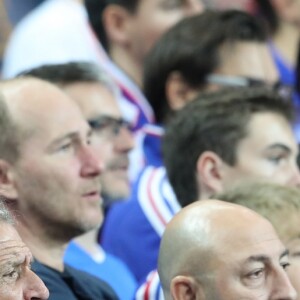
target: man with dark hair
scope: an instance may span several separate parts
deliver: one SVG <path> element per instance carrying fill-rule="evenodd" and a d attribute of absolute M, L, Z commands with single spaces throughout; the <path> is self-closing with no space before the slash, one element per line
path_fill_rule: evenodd
<path fill-rule="evenodd" d="M 289 186 L 300 186 L 300 174 L 296 162 L 298 150 L 291 126 L 292 109 L 290 104 L 276 93 L 271 91 L 267 88 L 244 88 L 227 89 L 200 95 L 193 101 L 185 106 L 168 125 L 165 133 L 163 147 L 163 154 L 168 177 L 178 200 L 178 207 L 174 214 L 182 208 L 198 200 L 208 198 L 214 194 L 228 189 L 245 181 L 263 180 Z M 137 294 L 137 299 L 142 299 L 142 295 L 148 295 L 152 299 L 163 299 L 162 292 L 159 288 L 158 274 L 154 271 L 148 277 L 148 281 L 140 289 Z M 161 206 L 167 207 L 162 201 Z"/>
<path fill-rule="evenodd" d="M 183 0 L 177 1 L 155 0 L 106 0 L 102 1 L 92 0 L 86 0 L 85 3 L 93 29 L 101 42 L 104 45 L 113 61 L 140 86 L 142 85 L 142 77 L 144 58 L 159 37 L 169 28 L 181 19 L 187 16 L 201 12 L 203 8 L 200 0 Z"/>
<path fill-rule="evenodd" d="M 200 91 L 210 89 L 214 86 L 244 86 L 264 84 L 274 84 L 279 78 L 266 43 L 268 38 L 266 30 L 260 22 L 246 13 L 231 10 L 223 12 L 207 11 L 200 16 L 195 16 L 183 21 L 168 32 L 164 36 L 155 46 L 146 60 L 144 80 L 144 92 L 153 109 L 158 123 L 164 123 L 170 111 L 180 108 Z M 219 76 L 209 76 L 213 74 Z"/>
<path fill-rule="evenodd" d="M 291 129 L 292 115 L 292 108 L 287 102 L 275 93 L 262 88 L 242 88 L 238 89 L 230 89 L 201 95 L 194 101 L 184 107 L 168 125 L 164 138 L 163 147 L 163 155 L 168 177 L 181 207 L 185 206 L 199 198 L 207 198 L 213 193 L 221 191 L 241 180 L 258 178 L 258 176 L 283 185 L 295 186 L 300 184 L 299 171 L 296 164 L 296 159 L 298 151 Z"/>
<path fill-rule="evenodd" d="M 104 247 L 110 252 L 120 257 L 128 264 L 135 274 L 138 280 L 142 280 L 150 270 L 156 267 L 158 246 L 165 225 L 179 208 L 178 204 L 169 186 L 165 184 L 166 176 L 163 165 L 160 145 L 163 129 L 160 125 L 166 123 L 174 111 L 181 108 L 190 101 L 201 91 L 220 88 L 231 85 L 240 86 L 267 84 L 271 90 L 277 79 L 277 73 L 266 43 L 267 35 L 261 24 L 253 17 L 245 13 L 236 11 L 218 12 L 206 11 L 200 15 L 191 17 L 182 21 L 165 34 L 162 38 L 154 47 L 146 61 L 145 72 L 145 92 L 153 108 L 159 125 L 149 125 L 144 127 L 142 137 L 147 166 L 142 172 L 133 189 L 132 201 L 125 204 L 116 205 L 109 214 L 105 222 L 102 239 Z M 138 243 L 139 249 L 135 248 Z"/>
<path fill-rule="evenodd" d="M 73 62 L 65 64 L 45 65 L 25 72 L 21 76 L 33 76 L 54 83 L 70 96 L 79 106 L 85 118 L 90 125 L 94 134 L 94 141 L 93 146 L 104 163 L 104 169 L 100 177 L 102 200 L 105 214 L 114 202 L 126 199 L 130 193 L 130 185 L 128 175 L 128 168 L 129 164 L 128 155 L 134 144 L 132 135 L 128 127 L 128 123 L 122 119 L 120 110 L 117 101 L 119 94 L 118 88 L 105 72 L 93 64 L 84 62 Z M 134 277 L 123 262 L 117 258 L 105 252 L 97 242 L 98 227 L 77 238 L 69 244 L 65 254 L 65 262 L 74 267 L 92 274 L 102 279 L 111 285 L 121 300 L 131 300 L 137 285 Z"/>
<path fill-rule="evenodd" d="M 144 165 L 144 150 L 140 142 L 140 136 L 143 135 L 144 126 L 155 121 L 152 109 L 142 92 L 143 70 L 145 57 L 156 42 L 166 30 L 185 17 L 202 12 L 203 6 L 201 0 L 108 0 L 100 1 L 98 0 L 85 0 L 85 4 L 88 12 L 90 22 L 98 38 L 105 48 L 111 60 L 102 65 L 118 84 L 122 93 L 121 99 L 124 117 L 130 121 L 133 131 L 136 132 L 136 150 L 131 154 L 130 177 L 135 180 L 139 172 Z"/>
<path fill-rule="evenodd" d="M 8 209 L 16 219 L 16 228 L 21 237 L 31 250 L 35 259 L 33 269 L 43 279 L 51 294 L 51 299 L 117 299 L 116 295 L 106 283 L 93 276 L 64 264 L 63 257 L 67 244 L 71 239 L 99 226 L 103 216 L 99 201 L 101 188 L 99 178 L 103 168 L 103 164 L 96 155 L 92 146 L 93 136 L 89 126 L 78 107 L 66 94 L 52 84 L 33 78 L 20 78 L 0 83 L 0 91 L 5 96 L 0 106 L 0 124 L 7 124 L 1 128 L 3 136 L 0 140 L 0 196 L 4 199 Z"/>

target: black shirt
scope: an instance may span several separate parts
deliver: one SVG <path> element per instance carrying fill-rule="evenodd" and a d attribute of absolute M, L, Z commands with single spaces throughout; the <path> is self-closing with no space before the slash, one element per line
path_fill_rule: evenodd
<path fill-rule="evenodd" d="M 60 272 L 47 266 L 42 264 L 35 260 L 32 266 L 32 270 L 41 278 L 49 290 L 50 294 L 49 300 L 118 300 L 118 298 L 112 289 L 108 284 L 93 276 L 85 272 L 75 269 L 70 266 L 66 265 L 65 266 L 64 272 Z"/>

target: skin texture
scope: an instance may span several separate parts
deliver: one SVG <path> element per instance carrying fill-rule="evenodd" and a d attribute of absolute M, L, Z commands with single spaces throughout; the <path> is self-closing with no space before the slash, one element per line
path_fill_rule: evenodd
<path fill-rule="evenodd" d="M 111 135 L 109 130 L 103 131 L 99 130 L 95 130 L 95 137 L 93 145 L 97 153 L 104 164 L 104 170 L 100 177 L 101 183 L 101 192 L 104 197 L 105 201 L 114 201 L 128 197 L 130 192 L 130 187 L 128 175 L 129 158 L 128 157 L 129 151 L 133 148 L 134 144 L 133 136 L 132 135 L 128 128 L 123 127 L 117 135 Z M 111 91 L 99 83 L 90 83 L 80 82 L 64 87 L 64 91 L 78 104 L 86 120 L 93 120 L 103 116 L 109 116 L 117 119 L 121 119 L 121 113 L 117 103 Z"/>
<path fill-rule="evenodd" d="M 66 244 L 72 238 L 98 226 L 102 220 L 102 212 L 99 203 L 101 188 L 99 179 L 103 166 L 91 145 L 91 130 L 81 113 L 77 105 L 61 91 L 49 83 L 34 79 L 20 79 L 4 84 L 3 91 L 13 118 L 29 133 L 26 139 L 21 141 L 20 148 L 20 158 L 13 164 L 7 165 L 6 161 L 1 161 L 2 172 L 6 173 L 1 182 L 1 191 L 3 196 L 11 200 L 12 212 L 18 211 L 18 230 L 22 238 L 31 249 L 34 255 L 39 261 L 59 270 L 63 270 L 63 254 Z"/>
<path fill-rule="evenodd" d="M 290 259 L 291 265 L 288 269 L 288 274 L 292 284 L 297 292 L 298 296 L 297 295 L 297 300 L 299 300 L 300 298 L 300 280 L 299 282 L 300 274 L 300 239 L 299 237 L 297 238 L 292 240 L 287 243 L 290 253 Z"/>
<path fill-rule="evenodd" d="M 296 162 L 298 152 L 298 148 L 289 123 L 281 116 L 271 113 L 256 113 L 251 119 L 248 125 L 248 133 L 246 137 L 239 142 L 237 149 L 237 161 L 234 166 L 230 166 L 224 163 L 222 168 L 223 190 L 242 180 L 254 180 L 258 178 L 262 178 L 278 184 L 290 186 L 299 186 L 300 182 L 300 174 Z"/>
<path fill-rule="evenodd" d="M 215 200 L 204 200 L 188 206 L 179 212 L 168 225 L 162 240 L 159 258 L 159 272 L 166 299 L 205 299 L 209 300 L 268 299 L 296 299 L 296 293 L 289 280 L 285 269 L 288 265 L 288 256 L 286 250 L 269 222 L 254 212 L 244 207 Z"/>
<path fill-rule="evenodd" d="M 18 300 L 41 299 L 48 299 L 49 293 L 41 279 L 29 268 L 32 260 L 32 255 L 30 251 L 22 241 L 16 230 L 9 224 L 0 222 L 0 298 L 3 300 Z"/>

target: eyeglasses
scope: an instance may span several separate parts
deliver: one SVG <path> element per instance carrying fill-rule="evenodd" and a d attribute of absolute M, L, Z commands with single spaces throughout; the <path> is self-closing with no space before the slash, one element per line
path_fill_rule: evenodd
<path fill-rule="evenodd" d="M 215 74 L 211 74 L 206 77 L 206 81 L 207 83 L 230 87 L 230 86 L 235 87 L 269 87 L 273 90 L 277 92 L 283 97 L 287 99 L 291 99 L 294 90 L 293 86 L 283 84 L 279 81 L 273 84 L 270 84 L 262 80 L 256 79 L 250 77 L 236 76 L 228 76 Z"/>
<path fill-rule="evenodd" d="M 125 128 L 129 130 L 131 130 L 131 128 L 130 123 L 120 118 L 120 119 L 108 116 L 102 116 L 95 119 L 89 120 L 88 121 L 89 124 L 94 131 L 106 137 L 116 137 L 120 132 L 121 128 Z"/>

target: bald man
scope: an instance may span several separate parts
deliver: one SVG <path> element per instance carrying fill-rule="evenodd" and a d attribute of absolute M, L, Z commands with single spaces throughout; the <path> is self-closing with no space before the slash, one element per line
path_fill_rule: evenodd
<path fill-rule="evenodd" d="M 160 250 L 158 270 L 166 300 L 172 299 L 227 300 L 235 300 L 246 299 L 250 300 L 295 299 L 296 293 L 287 276 L 285 269 L 289 264 L 287 251 L 279 239 L 272 226 L 266 219 L 249 209 L 238 205 L 215 200 L 202 201 L 194 203 L 181 210 L 168 225 L 162 239 Z"/>

